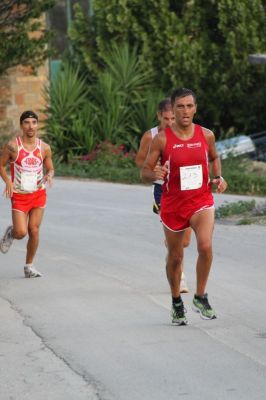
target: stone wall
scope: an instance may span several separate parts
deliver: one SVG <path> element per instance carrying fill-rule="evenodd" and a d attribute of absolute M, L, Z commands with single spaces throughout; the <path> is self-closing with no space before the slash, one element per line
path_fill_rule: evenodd
<path fill-rule="evenodd" d="M 45 104 L 43 93 L 44 85 L 47 85 L 49 81 L 49 68 L 48 63 L 38 69 L 36 74 L 34 76 L 30 67 L 19 66 L 8 70 L 8 73 L 0 78 L 0 135 L 11 135 L 18 134 L 20 129 L 19 124 L 19 118 L 22 112 L 26 110 L 33 110 L 38 114 L 41 121 L 44 117 L 40 110 L 44 108 Z"/>

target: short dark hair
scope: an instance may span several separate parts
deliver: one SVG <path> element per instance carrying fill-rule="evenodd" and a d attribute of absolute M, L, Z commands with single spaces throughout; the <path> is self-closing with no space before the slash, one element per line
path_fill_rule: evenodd
<path fill-rule="evenodd" d="M 176 99 L 179 98 L 185 97 L 191 95 L 193 98 L 196 105 L 196 96 L 194 92 L 190 89 L 181 87 L 182 88 L 178 88 L 175 90 L 174 91 L 171 96 L 171 101 L 172 105 L 173 105 Z"/>
<path fill-rule="evenodd" d="M 158 108 L 158 112 L 163 113 L 161 112 L 168 111 L 172 110 L 172 108 L 171 99 L 169 97 L 167 98 L 166 98 L 160 102 L 159 101 Z"/>
<path fill-rule="evenodd" d="M 20 119 L 20 123 L 21 125 L 23 121 L 28 118 L 33 118 L 37 120 L 38 122 L 38 117 L 36 113 L 30 110 L 26 110 L 28 111 L 25 111 L 21 114 Z"/>

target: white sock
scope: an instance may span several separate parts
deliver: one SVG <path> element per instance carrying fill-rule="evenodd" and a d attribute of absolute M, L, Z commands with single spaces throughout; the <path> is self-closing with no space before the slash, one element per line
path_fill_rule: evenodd
<path fill-rule="evenodd" d="M 27 263 L 29 264 L 25 264 L 25 267 L 31 268 L 33 265 L 33 263 Z"/>

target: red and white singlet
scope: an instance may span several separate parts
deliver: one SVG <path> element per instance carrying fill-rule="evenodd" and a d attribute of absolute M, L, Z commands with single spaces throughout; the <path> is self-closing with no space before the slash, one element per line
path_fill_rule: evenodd
<path fill-rule="evenodd" d="M 183 229 L 189 226 L 189 220 L 194 213 L 203 209 L 213 207 L 214 203 L 211 188 L 211 183 L 209 178 L 208 157 L 208 144 L 205 138 L 203 130 L 201 126 L 194 124 L 194 135 L 189 140 L 183 140 L 175 135 L 171 128 L 165 128 L 166 143 L 161 162 L 163 164 L 168 163 L 168 172 L 163 185 L 163 192 L 161 200 L 161 214 L 162 222 L 164 222 L 163 214 L 174 213 L 181 216 L 180 226 L 173 230 Z"/>
<path fill-rule="evenodd" d="M 16 141 L 18 148 L 18 152 L 17 157 L 15 161 L 11 163 L 11 176 L 15 193 L 20 193 L 24 194 L 29 193 L 33 193 L 41 189 L 45 188 L 43 181 L 43 161 L 41 149 L 41 145 L 42 141 L 40 139 L 36 139 L 36 145 L 34 150 L 30 151 L 24 148 L 20 137 L 16 137 Z"/>

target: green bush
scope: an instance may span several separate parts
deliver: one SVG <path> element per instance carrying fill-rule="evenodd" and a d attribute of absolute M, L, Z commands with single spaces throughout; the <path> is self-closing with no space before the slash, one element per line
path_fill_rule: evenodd
<path fill-rule="evenodd" d="M 79 76 L 79 70 L 74 68 L 68 64 L 64 64 L 63 69 L 59 71 L 55 80 L 51 82 L 50 86 L 45 88 L 44 96 L 48 107 L 44 111 L 47 117 L 44 123 L 45 139 L 51 144 L 55 157 L 66 163 L 74 154 L 83 154 L 92 150 L 95 145 L 96 141 L 95 133 L 93 129 L 93 125 L 95 121 L 95 108 L 92 103 L 87 103 L 88 90 L 85 79 Z"/>
<path fill-rule="evenodd" d="M 127 151 L 124 145 L 114 145 L 107 141 L 105 141 L 96 146 L 93 151 L 88 154 L 81 157 L 74 157 L 69 164 L 61 163 L 56 163 L 55 167 L 57 176 L 68 176 L 101 180 L 113 182 L 130 183 L 140 183 L 139 170 L 135 166 L 135 153 L 131 151 Z"/>
<path fill-rule="evenodd" d="M 250 200 L 252 201 L 241 201 L 230 203 L 225 202 L 225 204 L 224 204 L 217 209 L 215 211 L 215 215 L 218 219 L 222 218 L 236 215 L 240 215 L 248 211 L 252 211 L 256 205 L 255 200 Z"/>
<path fill-rule="evenodd" d="M 199 105 L 197 115 L 198 123 L 206 124 L 220 135 L 229 131 L 250 133 L 265 129 L 266 117 L 264 108 L 266 73 L 265 65 L 252 66 L 248 61 L 248 55 L 256 52 L 264 54 L 266 45 L 265 0 L 218 0 L 206 1 L 198 0 L 188 1 L 158 0 L 93 0 L 93 14 L 89 16 L 82 13 L 80 5 L 76 4 L 73 21 L 69 34 L 77 62 L 90 75 L 96 77 L 104 63 L 105 55 L 112 43 L 120 44 L 126 42 L 137 48 L 139 58 L 156 77 L 154 87 L 159 87 L 166 93 L 180 86 L 192 88 L 197 94 Z"/>
<path fill-rule="evenodd" d="M 114 144 L 123 144 L 129 149 L 137 150 L 140 138 L 144 131 L 151 128 L 155 123 L 157 106 L 162 97 L 161 92 L 157 91 L 151 92 L 152 78 L 150 71 L 144 68 L 137 55 L 135 48 L 131 49 L 127 44 L 120 46 L 114 44 L 104 56 L 105 67 L 98 75 L 96 81 L 88 84 L 88 80 L 81 76 L 79 69 L 69 64 L 64 63 L 56 78 L 45 91 L 45 99 L 48 106 L 44 111 L 48 116 L 44 127 L 46 139 L 52 146 L 55 157 L 60 161 L 67 163 L 74 157 L 87 154 L 98 144 L 106 140 Z"/>
<path fill-rule="evenodd" d="M 231 157 L 227 159 L 222 161 L 222 169 L 224 177 L 228 183 L 228 188 L 226 193 L 234 193 L 250 195 L 266 195 L 266 176 L 260 175 L 254 172 L 250 172 L 250 165 L 251 161 L 245 158 L 241 157 Z"/>
<path fill-rule="evenodd" d="M 142 126 L 143 119 L 139 122 L 139 115 L 138 110 L 144 108 L 147 113 L 146 118 L 148 123 L 156 117 L 156 111 L 158 95 L 152 96 L 150 93 L 153 78 L 150 72 L 140 61 L 135 48 L 131 49 L 127 43 L 120 45 L 113 44 L 105 55 L 104 60 L 105 68 L 98 73 L 95 84 L 90 85 L 89 101 L 95 104 L 98 110 L 98 116 L 96 124 L 97 133 L 102 141 L 107 140 L 113 143 L 125 144 L 128 148 L 132 148 L 136 149 L 139 138 L 142 133 Z M 145 107 L 148 102 L 148 107 Z"/>

